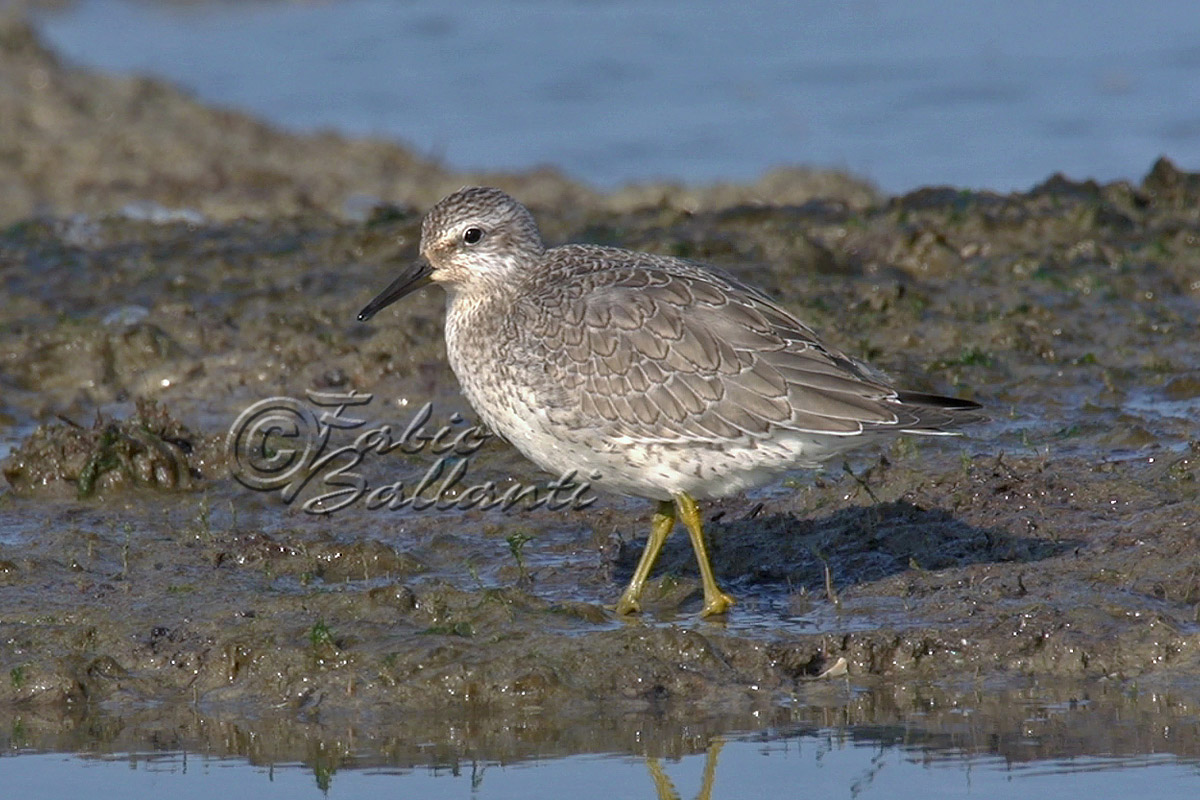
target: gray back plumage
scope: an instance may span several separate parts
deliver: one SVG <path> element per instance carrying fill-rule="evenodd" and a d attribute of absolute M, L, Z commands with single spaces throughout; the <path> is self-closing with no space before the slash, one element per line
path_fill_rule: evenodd
<path fill-rule="evenodd" d="M 810 328 L 758 291 L 717 270 L 691 262 L 612 248 L 571 245 L 548 250 L 515 294 L 514 327 L 535 352 L 545 383 L 562 389 L 553 393 L 563 404 L 554 415 L 562 424 L 592 426 L 613 435 L 649 442 L 713 441 L 765 436 L 778 429 L 846 437 L 875 430 L 932 431 L 953 423 L 956 409 L 975 407 L 970 402 L 930 397 L 909 403 L 879 376 L 852 359 L 823 345 Z"/>

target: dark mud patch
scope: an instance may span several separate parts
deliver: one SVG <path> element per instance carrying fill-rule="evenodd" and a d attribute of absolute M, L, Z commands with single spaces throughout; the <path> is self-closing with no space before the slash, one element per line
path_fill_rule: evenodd
<path fill-rule="evenodd" d="M 174 419 L 152 399 L 138 398 L 133 416 L 123 419 L 105 418 L 99 414 L 89 428 L 62 416 L 60 422 L 41 426 L 4 462 L 3 475 L 14 491 L 21 494 L 45 491 L 60 492 L 67 486 L 73 486 L 75 497 L 86 499 L 128 486 L 186 490 L 205 477 L 200 467 L 216 461 L 223 466 L 224 460 L 212 438 L 205 440 Z"/>

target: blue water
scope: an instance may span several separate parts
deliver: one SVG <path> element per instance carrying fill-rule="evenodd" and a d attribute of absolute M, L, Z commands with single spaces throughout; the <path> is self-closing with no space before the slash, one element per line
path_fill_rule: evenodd
<path fill-rule="evenodd" d="M 1200 766 L 1170 755 L 1130 757 L 1078 757 L 1016 763 L 998 756 L 975 756 L 856 741 L 844 732 L 826 731 L 772 741 L 738 740 L 726 743 L 712 763 L 704 753 L 656 763 L 675 797 L 701 797 L 706 765 L 714 763 L 711 798 L 792 798 L 974 798 L 978 800 L 1052 797 L 1115 800 L 1194 797 L 1200 786 Z M 483 761 L 451 767 L 364 768 L 323 771 L 293 764 L 270 766 L 172 752 L 96 758 L 54 754 L 24 754 L 0 758 L 0 776 L 7 796 L 27 800 L 62 800 L 97 797 L 96 787 L 103 787 L 103 796 L 129 799 L 171 797 L 177 800 L 253 797 L 257 800 L 284 798 L 345 799 L 391 797 L 506 799 L 560 797 L 567 792 L 575 800 L 673 796 L 656 794 L 655 763 L 627 756 L 580 756 L 505 765 Z"/>
<path fill-rule="evenodd" d="M 294 130 L 328 129 L 393 138 L 459 168 L 507 169 L 550 164 L 600 186 L 665 177 L 695 181 L 752 179 L 773 166 L 795 164 L 844 168 L 871 179 L 888 192 L 941 183 L 1006 190 L 1027 188 L 1059 170 L 1075 178 L 1137 179 L 1160 154 L 1200 169 L 1200 9 L 1193 0 L 1060 2 L 804 1 L 715 2 L 544 0 L 442 2 L 367 0 L 315 3 L 265 2 L 163 3 L 127 0 L 81 0 L 41 23 L 52 44 L 78 63 L 165 76 L 210 102 L 246 109 Z"/>

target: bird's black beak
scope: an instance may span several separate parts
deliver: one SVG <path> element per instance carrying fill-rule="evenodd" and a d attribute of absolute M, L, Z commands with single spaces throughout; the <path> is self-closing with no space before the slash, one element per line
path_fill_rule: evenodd
<path fill-rule="evenodd" d="M 362 309 L 357 316 L 359 321 L 367 321 L 382 309 L 430 283 L 432 267 L 424 258 L 420 258 L 406 269 L 384 290 Z"/>

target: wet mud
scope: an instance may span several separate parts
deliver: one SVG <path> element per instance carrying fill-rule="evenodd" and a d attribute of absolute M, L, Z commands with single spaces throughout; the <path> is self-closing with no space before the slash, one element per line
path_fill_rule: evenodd
<path fill-rule="evenodd" d="M 718 731 L 828 724 L 890 725 L 921 711 L 929 738 L 1002 751 L 1039 707 L 1048 741 L 1072 713 L 1117 752 L 1144 733 L 1112 725 L 1113 718 L 1173 719 L 1170 751 L 1196 755 L 1200 662 L 1200 506 L 1200 176 L 1159 160 L 1140 183 L 1100 185 L 1054 176 L 1024 195 L 930 188 L 887 199 L 853 178 L 784 170 L 751 187 L 636 186 L 606 197 L 555 174 L 464 177 L 387 143 L 289 135 L 237 114 L 206 109 L 162 83 L 92 74 L 60 63 L 20 20 L 0 24 L 0 473 L 0 710 L 13 746 L 69 747 L 82 736 L 102 750 L 180 744 L 255 758 L 302 758 L 337 765 L 597 751 L 693 752 Z M 699 620 L 699 580 L 687 537 L 673 536 L 647 590 L 642 617 L 618 620 L 611 611 L 647 536 L 652 503 L 603 495 L 586 508 L 374 507 L 402 492 L 454 507 L 437 443 L 353 453 L 259 484 L 227 436 L 240 414 L 267 398 L 284 397 L 297 435 L 272 443 L 274 455 L 324 440 L 325 455 L 386 424 L 399 433 L 431 402 L 425 433 L 465 431 L 475 419 L 444 359 L 439 290 L 427 289 L 360 325 L 354 315 L 414 253 L 423 208 L 449 189 L 484 179 L 511 191 L 535 211 L 548 242 L 591 241 L 705 260 L 765 288 L 837 346 L 895 375 L 909 389 L 959 394 L 983 403 L 991 417 L 960 438 L 908 439 L 704 508 L 718 580 L 739 599 L 728 620 Z M 457 486 L 540 487 L 550 478 L 492 438 L 471 453 Z M 990 709 L 978 729 L 962 730 L 962 707 Z"/>

